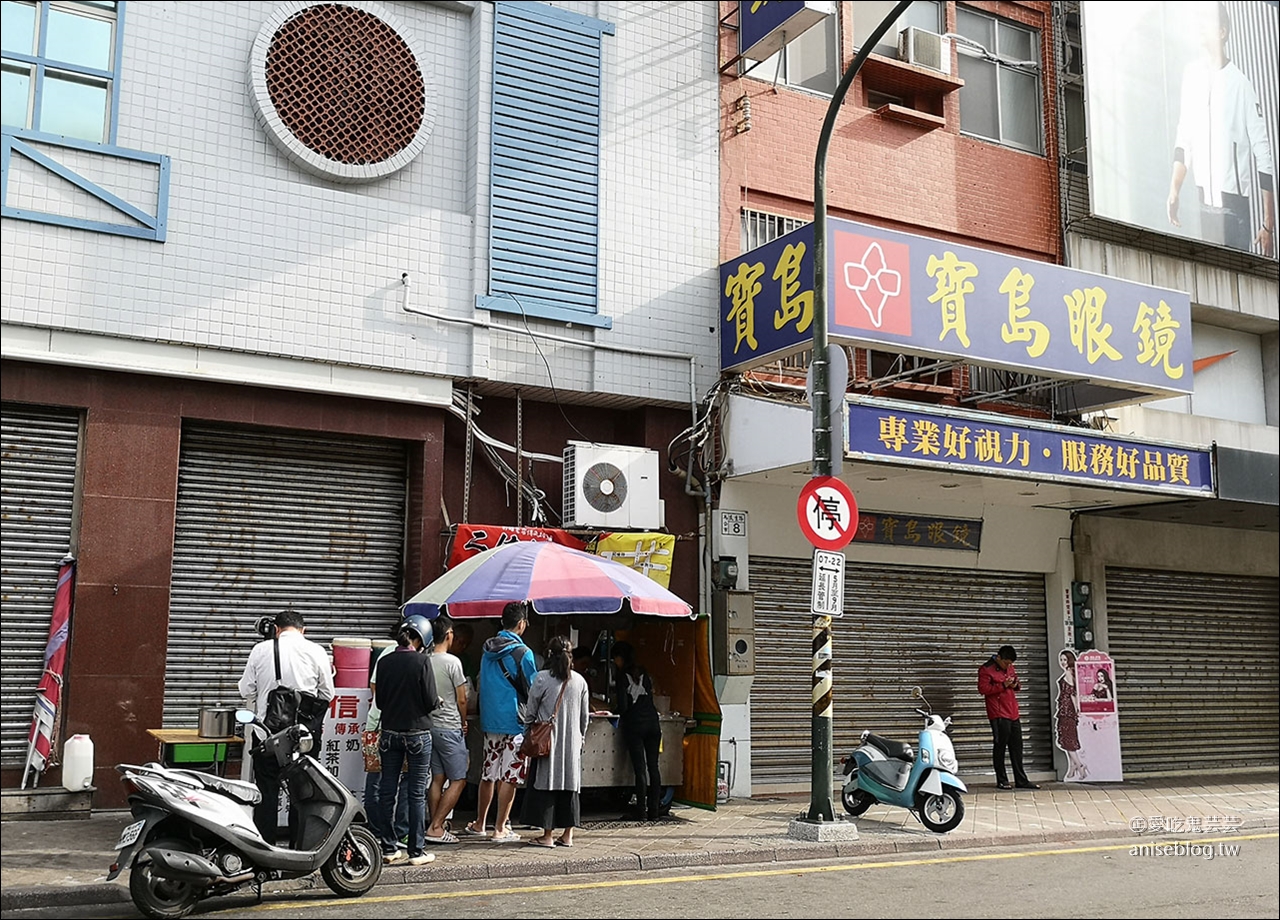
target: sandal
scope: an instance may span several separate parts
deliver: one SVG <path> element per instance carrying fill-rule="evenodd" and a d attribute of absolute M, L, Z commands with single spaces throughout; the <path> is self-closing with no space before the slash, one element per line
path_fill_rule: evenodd
<path fill-rule="evenodd" d="M 1014 789 L 1013 784 L 1006 782 L 1000 782 L 996 784 L 997 789 L 1004 790 L 1010 790 Z"/>
<path fill-rule="evenodd" d="M 426 836 L 426 841 L 437 845 L 444 845 L 459 844 L 460 842 L 458 837 L 446 830 L 440 837 Z"/>
<path fill-rule="evenodd" d="M 500 834 L 495 831 L 490 841 L 499 843 L 518 842 L 524 839 L 509 829 L 505 832 Z"/>
<path fill-rule="evenodd" d="M 572 847 L 573 843 L 562 838 L 556 838 L 553 845 L 560 847 Z"/>
<path fill-rule="evenodd" d="M 547 843 L 542 842 L 538 837 L 525 841 L 525 846 L 549 849 L 553 849 L 557 846 L 555 842 Z"/>
<path fill-rule="evenodd" d="M 460 836 L 483 838 L 490 836 L 487 831 L 477 830 L 473 827 L 472 823 L 467 823 L 460 832 Z"/>

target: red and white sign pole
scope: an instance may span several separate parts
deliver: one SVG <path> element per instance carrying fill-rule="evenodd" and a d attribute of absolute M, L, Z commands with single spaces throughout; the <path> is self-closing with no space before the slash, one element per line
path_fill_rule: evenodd
<path fill-rule="evenodd" d="M 839 615 L 843 604 L 843 554 L 838 561 L 832 558 L 849 543 L 856 531 L 858 520 L 857 504 L 851 491 L 842 480 L 830 475 L 814 476 L 802 489 L 797 504 L 797 518 L 801 531 L 814 547 L 812 609 L 814 627 L 812 645 L 812 773 L 813 793 L 808 821 L 835 821 L 831 795 L 832 751 L 832 615 Z M 832 570 L 839 566 L 838 581 Z"/>

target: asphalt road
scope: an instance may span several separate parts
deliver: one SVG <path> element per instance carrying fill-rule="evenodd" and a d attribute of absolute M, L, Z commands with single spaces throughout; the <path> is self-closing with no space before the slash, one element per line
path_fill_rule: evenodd
<path fill-rule="evenodd" d="M 1197 850 L 1133 853 L 1137 838 L 1069 846 L 954 851 L 913 857 L 889 856 L 861 861 L 803 862 L 703 871 L 616 873 L 529 880 L 442 883 L 423 888 L 383 887 L 358 900 L 339 901 L 323 893 L 255 905 L 244 897 L 208 904 L 198 915 L 221 918 L 296 918 L 401 918 L 431 916 L 492 919 L 566 917 L 631 918 L 722 917 L 833 918 L 879 916 L 922 917 L 1169 917 L 1276 918 L 1280 886 L 1280 834 L 1196 839 Z M 11 917 L 136 917 L 129 907 L 10 912 Z"/>

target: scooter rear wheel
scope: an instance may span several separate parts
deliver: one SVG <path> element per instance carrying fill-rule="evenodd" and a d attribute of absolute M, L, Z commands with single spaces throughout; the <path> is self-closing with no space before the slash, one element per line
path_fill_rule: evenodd
<path fill-rule="evenodd" d="M 130 870 L 129 887 L 131 898 L 140 912 L 154 920 L 176 920 L 189 914 L 200 899 L 200 891 L 190 883 L 161 878 L 153 875 L 151 861 L 140 854 Z M 148 843 L 146 847 L 156 847 L 187 852 L 193 850 L 190 844 L 177 839 L 157 839 Z"/>
<path fill-rule="evenodd" d="M 930 830 L 936 833 L 946 833 L 958 826 L 963 820 L 965 809 L 959 792 L 950 787 L 944 787 L 940 794 L 918 793 L 916 799 L 917 812 L 923 824 Z"/>
<path fill-rule="evenodd" d="M 382 869 L 381 847 L 377 838 L 368 828 L 362 825 L 350 825 L 337 848 L 321 868 L 321 875 L 330 889 L 341 897 L 358 897 L 370 890 L 378 882 Z"/>
<path fill-rule="evenodd" d="M 862 790 L 843 790 L 841 796 L 842 804 L 845 810 L 850 816 L 857 817 L 863 814 L 875 803 L 875 799 L 868 793 Z"/>

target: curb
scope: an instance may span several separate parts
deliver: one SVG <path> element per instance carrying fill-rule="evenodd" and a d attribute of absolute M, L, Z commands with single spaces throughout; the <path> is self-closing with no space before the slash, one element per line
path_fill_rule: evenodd
<path fill-rule="evenodd" d="M 424 867 L 384 869 L 379 887 L 408 887 L 438 882 L 510 879 L 688 868 L 700 868 L 934 852 L 1127 838 L 1153 843 L 1170 835 L 1135 836 L 1124 827 L 987 836 L 920 838 L 896 840 L 870 838 L 856 843 L 789 843 L 781 847 L 762 841 L 760 846 L 639 855 L 635 854 L 577 858 L 531 858 L 525 860 Z M 5 910 L 118 904 L 130 902 L 127 884 L 94 883 L 76 886 L 7 886 L 0 895 L 0 909 Z M 305 878 L 274 883 L 263 888 L 264 900 L 285 897 L 296 892 L 324 888 L 316 874 Z M 1280 821 L 1267 820 L 1237 831 L 1274 831 Z"/>

